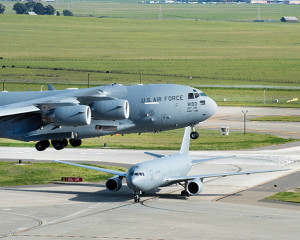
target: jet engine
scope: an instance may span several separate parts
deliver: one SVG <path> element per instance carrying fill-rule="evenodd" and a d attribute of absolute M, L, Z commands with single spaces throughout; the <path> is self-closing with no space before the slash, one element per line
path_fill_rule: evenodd
<path fill-rule="evenodd" d="M 203 188 L 203 184 L 200 179 L 194 179 L 192 180 L 191 180 L 187 182 L 187 186 L 186 189 L 188 193 L 192 195 L 197 194 L 201 192 L 202 192 Z"/>
<path fill-rule="evenodd" d="M 122 179 L 119 177 L 111 177 L 113 178 L 109 178 L 106 182 L 105 184 L 107 189 L 110 191 L 118 191 L 122 186 Z"/>
<path fill-rule="evenodd" d="M 116 99 L 114 100 L 106 100 L 95 102 L 91 107 L 93 112 L 93 116 L 95 119 L 102 120 L 120 120 L 129 118 L 129 103 L 127 100 L 121 99 Z"/>
<path fill-rule="evenodd" d="M 58 125 L 65 126 L 82 126 L 89 125 L 91 122 L 91 110 L 89 106 L 83 105 L 76 105 L 72 106 L 65 106 L 56 108 L 50 113 L 43 117 L 43 121 L 46 123 L 54 123 Z"/>

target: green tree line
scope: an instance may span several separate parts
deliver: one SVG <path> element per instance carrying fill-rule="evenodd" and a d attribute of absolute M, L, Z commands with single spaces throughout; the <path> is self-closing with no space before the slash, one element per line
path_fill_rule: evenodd
<path fill-rule="evenodd" d="M 13 5 L 13 9 L 16 13 L 17 14 L 28 14 L 29 12 L 33 12 L 38 15 L 54 15 L 56 13 L 57 16 L 60 16 L 60 14 L 58 10 L 57 13 L 54 7 L 50 5 L 45 6 L 41 3 L 32 2 L 20 3 L 19 2 Z M 73 16 L 73 14 L 71 11 L 67 10 L 63 10 L 63 15 L 66 16 Z M 1 3 L 0 5 L 0 14 L 1 12 Z M 4 5 L 4 9 L 5 11 L 5 7 Z"/>

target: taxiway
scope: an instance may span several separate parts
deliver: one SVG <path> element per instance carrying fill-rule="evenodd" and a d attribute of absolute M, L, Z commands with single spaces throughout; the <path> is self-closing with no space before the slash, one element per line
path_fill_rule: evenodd
<path fill-rule="evenodd" d="M 191 151 L 192 158 L 198 159 L 210 156 L 233 155 L 237 156 L 227 159 L 222 159 L 197 165 L 191 170 L 190 174 L 209 172 L 242 171 L 261 169 L 289 168 L 291 171 L 216 178 L 206 180 L 204 184 L 204 190 L 200 195 L 187 198 L 180 196 L 181 186 L 176 185 L 150 192 L 143 196 L 140 204 L 133 203 L 133 194 L 125 185 L 119 192 L 110 192 L 105 189 L 104 183 L 56 183 L 47 185 L 12 187 L 0 187 L 0 238 L 19 240 L 30 239 L 157 239 L 277 239 L 285 238 L 299 239 L 300 204 L 289 205 L 260 201 L 265 197 L 266 193 L 270 195 L 280 189 L 286 189 L 294 182 L 299 180 L 300 158 L 300 145 L 271 151 L 267 149 L 252 151 Z M 60 151 L 49 149 L 41 154 L 32 148 L 0 148 L 1 160 L 9 159 L 16 162 L 20 159 L 34 161 L 71 160 L 78 162 L 91 161 L 95 163 L 111 162 L 112 164 L 131 165 L 151 158 L 142 151 L 97 149 L 67 149 Z M 252 189 L 259 188 L 264 183 L 270 183 L 269 187 L 261 187 L 264 194 L 253 197 Z M 174 151 L 157 151 L 161 154 L 170 154 Z M 288 179 L 282 183 L 282 177 Z"/>

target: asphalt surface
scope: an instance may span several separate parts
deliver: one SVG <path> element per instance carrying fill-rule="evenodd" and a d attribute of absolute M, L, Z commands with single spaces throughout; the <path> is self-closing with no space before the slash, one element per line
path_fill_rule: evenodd
<path fill-rule="evenodd" d="M 191 152 L 192 157 L 196 159 L 225 155 L 235 155 L 236 157 L 218 160 L 196 165 L 189 174 L 197 174 L 215 172 L 230 172 L 287 168 L 291 171 L 215 178 L 205 180 L 203 192 L 199 195 L 188 198 L 180 197 L 181 185 L 176 185 L 147 192 L 140 204 L 133 203 L 133 194 L 127 187 L 125 182 L 119 192 L 110 192 L 106 190 L 104 182 L 94 183 L 57 183 L 46 185 L 10 187 L 0 187 L 0 238 L 19 240 L 34 239 L 152 239 L 277 239 L 286 238 L 299 239 L 300 205 L 296 205 L 265 202 L 262 198 L 273 193 L 274 184 L 281 189 L 287 189 L 296 186 L 299 181 L 299 174 L 295 172 L 300 170 L 300 146 L 294 146 L 275 150 L 239 151 L 195 151 Z M 113 163 L 130 165 L 152 158 L 141 151 L 100 149 L 96 150 L 78 149 L 67 149 L 60 151 L 49 149 L 42 154 L 38 153 L 32 148 L 0 148 L 0 155 L 3 161 L 6 157 L 17 162 L 20 156 L 34 161 L 71 160 L 84 163 L 84 159 L 101 164 L 106 161 Z M 169 154 L 175 151 L 159 151 L 160 154 Z M 260 190 L 251 190 L 255 186 Z M 265 186 L 261 183 L 270 184 Z M 283 175 L 285 180 L 281 180 Z"/>

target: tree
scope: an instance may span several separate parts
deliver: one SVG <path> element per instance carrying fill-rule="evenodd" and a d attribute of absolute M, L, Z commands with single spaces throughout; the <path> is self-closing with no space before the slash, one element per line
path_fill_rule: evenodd
<path fill-rule="evenodd" d="M 26 7 L 28 12 L 34 11 L 33 10 L 33 9 L 36 4 L 36 2 L 26 2 L 25 4 L 25 8 Z"/>
<path fill-rule="evenodd" d="M 58 10 L 56 14 L 58 16 L 60 16 L 60 12 Z"/>
<path fill-rule="evenodd" d="M 50 5 L 47 5 L 44 10 L 44 14 L 47 15 L 54 15 L 55 11 L 54 7 Z"/>
<path fill-rule="evenodd" d="M 27 14 L 28 12 L 26 7 L 25 4 L 19 3 L 17 3 L 13 5 L 13 9 L 16 13 L 17 14 Z"/>
<path fill-rule="evenodd" d="M 0 3 L 0 14 L 3 14 L 5 10 L 5 6 L 4 5 Z"/>
<path fill-rule="evenodd" d="M 45 13 L 45 6 L 44 8 L 43 4 L 39 3 L 36 3 L 33 8 L 33 12 L 34 12 L 38 15 L 44 15 Z"/>
<path fill-rule="evenodd" d="M 66 16 L 73 16 L 73 13 L 69 10 L 63 10 L 63 15 Z"/>

